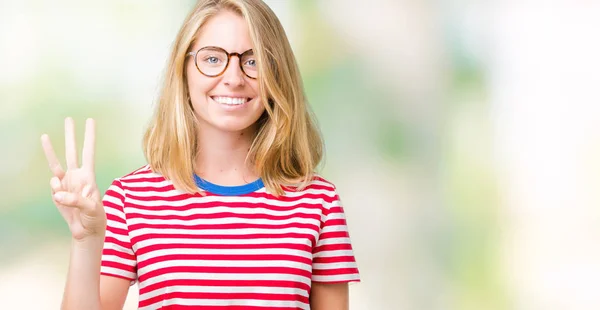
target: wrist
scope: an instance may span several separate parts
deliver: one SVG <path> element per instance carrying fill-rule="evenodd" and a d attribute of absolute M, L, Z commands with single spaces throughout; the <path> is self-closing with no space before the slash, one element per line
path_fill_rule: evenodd
<path fill-rule="evenodd" d="M 73 249 L 84 250 L 95 250 L 102 249 L 104 244 L 105 234 L 101 233 L 102 234 L 96 234 L 88 236 L 84 238 L 72 238 L 71 242 Z"/>

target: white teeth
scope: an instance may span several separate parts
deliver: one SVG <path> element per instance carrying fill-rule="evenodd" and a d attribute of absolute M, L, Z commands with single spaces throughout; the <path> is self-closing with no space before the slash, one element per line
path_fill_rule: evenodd
<path fill-rule="evenodd" d="M 221 104 L 232 105 L 239 105 L 244 104 L 247 100 L 247 98 L 242 98 L 222 97 L 213 97 L 213 100 Z"/>

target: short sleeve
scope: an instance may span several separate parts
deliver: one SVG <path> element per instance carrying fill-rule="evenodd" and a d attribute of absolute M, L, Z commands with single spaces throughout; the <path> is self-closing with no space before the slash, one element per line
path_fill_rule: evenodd
<path fill-rule="evenodd" d="M 134 282 L 137 277 L 137 268 L 136 257 L 132 247 L 125 215 L 124 208 L 125 193 L 120 181 L 115 179 L 103 197 L 103 204 L 107 219 L 106 232 L 102 256 L 101 269 L 101 274 L 123 278 Z"/>
<path fill-rule="evenodd" d="M 359 274 L 356 261 L 354 256 L 345 215 L 339 196 L 336 193 L 332 202 L 325 203 L 322 225 L 317 243 L 313 250 L 312 277 L 312 281 L 326 283 L 339 283 L 356 282 L 360 281 Z"/>

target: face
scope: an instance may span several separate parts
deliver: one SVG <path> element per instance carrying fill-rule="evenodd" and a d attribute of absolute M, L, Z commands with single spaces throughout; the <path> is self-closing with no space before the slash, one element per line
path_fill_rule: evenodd
<path fill-rule="evenodd" d="M 208 126 L 223 132 L 239 132 L 252 126 L 259 118 L 265 109 L 258 95 L 258 80 L 246 76 L 240 67 L 240 58 L 232 56 L 225 72 L 216 77 L 208 77 L 199 72 L 194 62 L 194 56 L 188 56 L 186 67 L 188 87 L 193 109 L 202 129 Z M 243 17 L 229 11 L 224 11 L 209 19 L 202 28 L 198 37 L 191 51 L 195 52 L 204 47 L 210 46 L 219 47 L 230 53 L 237 53 L 241 54 L 248 50 L 253 48 L 247 24 Z M 217 58 L 203 57 L 198 56 L 197 62 L 205 61 L 211 64 L 217 62 Z M 245 66 L 254 64 L 246 62 Z"/>

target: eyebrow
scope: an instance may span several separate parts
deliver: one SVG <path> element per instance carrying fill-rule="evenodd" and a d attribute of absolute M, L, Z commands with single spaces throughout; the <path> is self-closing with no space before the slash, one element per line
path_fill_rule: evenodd
<path fill-rule="evenodd" d="M 235 54 L 235 52 L 230 52 L 228 51 L 224 48 L 218 46 L 210 45 L 209 46 L 205 46 L 198 49 L 199 50 L 204 49 L 208 49 L 213 50 L 220 49 L 225 51 L 230 54 Z M 252 48 L 251 48 L 239 53 L 236 54 L 242 54 L 248 52 L 249 50 L 251 54 L 254 54 L 254 52 Z"/>

